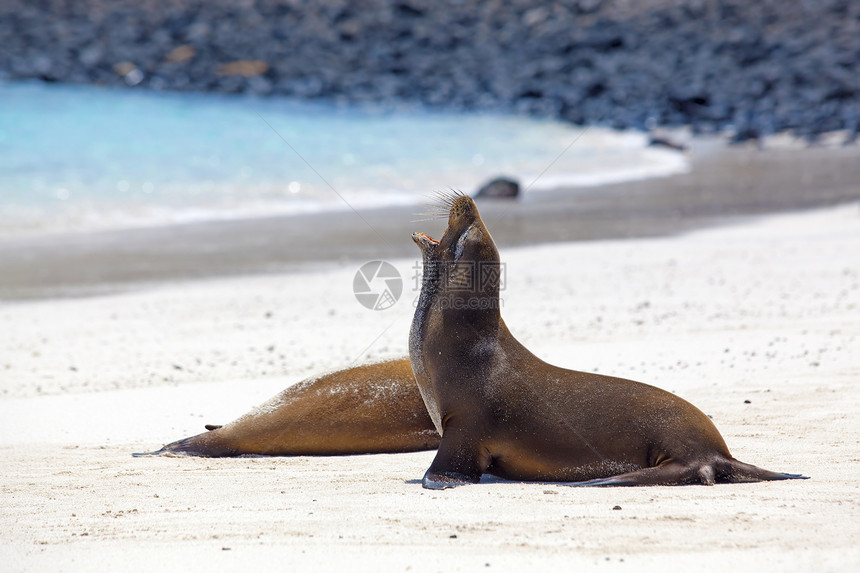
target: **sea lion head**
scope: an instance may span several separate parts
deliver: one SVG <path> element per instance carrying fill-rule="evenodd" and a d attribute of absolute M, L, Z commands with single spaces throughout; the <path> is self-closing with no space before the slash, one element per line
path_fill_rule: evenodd
<path fill-rule="evenodd" d="M 448 208 L 448 224 L 441 238 L 437 240 L 423 233 L 413 233 L 412 238 L 421 250 L 424 261 L 424 277 L 421 295 L 433 296 L 435 302 L 441 302 L 448 308 L 456 310 L 487 310 L 491 308 L 498 311 L 498 301 L 501 276 L 498 250 L 481 218 L 476 205 L 470 197 L 456 192 L 442 196 L 442 208 Z"/>

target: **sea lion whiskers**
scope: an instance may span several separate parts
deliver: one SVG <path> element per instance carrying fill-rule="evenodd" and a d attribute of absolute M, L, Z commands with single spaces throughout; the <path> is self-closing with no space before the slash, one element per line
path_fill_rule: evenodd
<path fill-rule="evenodd" d="M 439 201 L 433 205 L 447 210 L 449 210 L 455 201 L 461 197 L 466 196 L 460 191 L 449 187 L 448 190 L 436 190 L 432 192 L 431 200 Z"/>
<path fill-rule="evenodd" d="M 447 216 L 449 210 L 453 202 L 452 200 L 444 196 L 440 195 L 435 198 L 435 202 L 426 206 L 436 209 Z"/>
<path fill-rule="evenodd" d="M 413 216 L 420 217 L 424 217 L 426 218 L 410 221 L 413 222 L 422 222 L 441 219 L 445 219 L 449 216 L 447 209 L 437 204 L 429 203 L 423 203 L 421 204 L 428 209 L 426 211 L 413 213 Z"/>
<path fill-rule="evenodd" d="M 447 213 L 447 204 L 444 205 L 440 204 L 430 197 L 427 198 L 432 202 L 422 202 L 421 205 L 438 211 Z"/>
<path fill-rule="evenodd" d="M 449 213 L 449 207 L 444 206 L 434 203 L 421 203 L 422 206 L 428 209 L 428 211 L 424 213 L 415 213 L 417 214 L 426 215 L 433 214 L 445 217 L 447 217 Z"/>
<path fill-rule="evenodd" d="M 450 195 L 449 191 L 439 189 L 435 189 L 430 192 L 430 198 L 433 199 L 441 200 L 444 202 L 448 202 Z"/>
<path fill-rule="evenodd" d="M 459 190 L 449 186 L 447 191 L 445 194 L 449 202 L 449 205 L 453 205 L 456 201 L 462 197 L 467 197 L 463 192 Z"/>

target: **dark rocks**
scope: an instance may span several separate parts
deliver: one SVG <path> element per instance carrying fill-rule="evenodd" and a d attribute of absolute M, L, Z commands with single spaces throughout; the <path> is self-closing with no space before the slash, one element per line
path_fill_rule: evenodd
<path fill-rule="evenodd" d="M 0 78 L 125 85 L 151 89 L 241 92 L 360 102 L 415 102 L 435 107 L 516 112 L 641 130 L 647 125 L 689 125 L 699 133 L 730 128 L 738 141 L 789 129 L 812 138 L 838 128 L 857 134 L 860 109 L 860 3 L 849 0 L 706 0 L 658 0 L 651 2 L 583 0 L 562 3 L 525 0 L 469 2 L 442 0 L 432 5 L 414 0 L 255 0 L 53 0 L 5 0 L 0 3 Z"/>
<path fill-rule="evenodd" d="M 514 199 L 519 195 L 520 189 L 519 183 L 511 179 L 501 177 L 492 180 L 481 187 L 474 196 L 476 198 Z"/>

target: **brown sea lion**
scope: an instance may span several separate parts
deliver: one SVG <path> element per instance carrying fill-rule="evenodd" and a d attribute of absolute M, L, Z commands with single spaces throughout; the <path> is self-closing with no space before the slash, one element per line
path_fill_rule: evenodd
<path fill-rule="evenodd" d="M 341 370 L 295 384 L 256 409 L 224 426 L 208 425 L 210 431 L 168 444 L 158 451 L 134 456 L 170 454 L 210 457 L 224 457 L 246 455 L 324 455 L 409 452 L 437 448 L 440 439 L 423 404 L 408 359 L 404 358 Z"/>
<path fill-rule="evenodd" d="M 520 481 L 565 481 L 585 485 L 663 485 L 793 479 L 805 476 L 768 471 L 734 459 L 712 421 L 693 405 L 666 391 L 634 381 L 563 369 L 540 360 L 514 338 L 499 315 L 499 253 L 471 198 L 456 193 L 447 198 L 448 227 L 439 241 L 417 232 L 412 237 L 423 253 L 424 278 L 409 337 L 410 360 L 422 396 L 435 426 L 442 437 L 436 457 L 422 480 L 425 488 L 442 489 L 479 481 L 483 473 Z"/>

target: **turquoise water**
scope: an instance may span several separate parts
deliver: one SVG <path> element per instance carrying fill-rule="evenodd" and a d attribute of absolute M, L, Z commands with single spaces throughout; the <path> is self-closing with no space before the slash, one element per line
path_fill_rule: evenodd
<path fill-rule="evenodd" d="M 580 129 L 556 122 L 501 115 L 439 113 L 413 110 L 386 111 L 283 100 L 204 94 L 182 94 L 76 86 L 0 83 L 0 234 L 33 233 L 169 224 L 221 218 L 251 217 L 348 208 L 344 201 L 357 208 L 420 202 L 433 190 L 451 187 L 471 191 L 488 178 L 504 174 L 527 183 L 539 175 L 580 133 Z M 675 153 L 645 148 L 644 136 L 589 129 L 539 180 L 533 190 L 560 185 L 589 184 L 673 173 L 685 168 L 684 160 Z"/>

